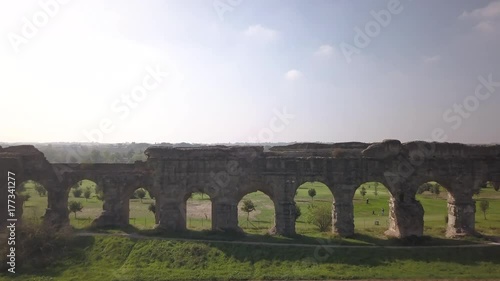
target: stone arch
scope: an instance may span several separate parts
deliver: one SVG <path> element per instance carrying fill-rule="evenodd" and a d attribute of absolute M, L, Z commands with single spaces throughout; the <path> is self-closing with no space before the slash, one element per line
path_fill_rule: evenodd
<path fill-rule="evenodd" d="M 266 188 L 259 188 L 254 191 L 248 192 L 245 194 L 238 196 L 237 202 L 237 210 L 238 226 L 242 231 L 254 233 L 260 233 L 264 231 L 272 233 L 276 231 L 276 202 L 273 198 L 273 194 Z M 248 215 L 241 210 L 244 200 L 250 200 L 254 203 L 256 211 L 248 214 L 254 218 L 248 221 L 247 220 Z"/>
<path fill-rule="evenodd" d="M 99 193 L 99 187 L 95 177 L 89 177 L 93 179 L 88 179 L 86 176 L 79 179 L 74 179 L 70 183 L 64 190 L 66 199 L 66 207 L 68 210 L 68 218 L 71 226 L 75 228 L 82 228 L 90 226 L 94 220 L 100 216 L 102 212 L 104 202 L 102 197 Z M 80 202 L 83 206 L 82 211 L 75 214 L 69 212 L 70 202 L 73 201 Z M 86 189 L 90 190 L 90 198 L 86 199 L 84 195 Z M 74 190 L 80 190 L 81 194 L 77 198 L 74 194 L 78 193 Z"/>
<path fill-rule="evenodd" d="M 373 232 L 378 232 L 379 230 L 382 234 L 387 229 L 390 211 L 389 204 L 390 199 L 393 197 L 392 192 L 382 182 L 376 181 L 367 181 L 356 187 L 353 193 L 353 211 L 354 229 L 369 229 Z M 361 194 L 364 190 L 365 195 Z"/>
<path fill-rule="evenodd" d="M 159 219 L 158 211 L 156 211 L 157 201 L 157 192 L 149 186 L 133 184 L 135 185 L 129 185 L 123 188 L 124 189 L 121 196 L 121 207 L 123 211 L 124 221 L 126 220 L 128 224 L 138 228 L 151 228 L 157 224 Z M 133 196 L 139 189 L 143 189 L 146 193 L 144 198 L 142 200 Z M 155 212 L 153 214 L 149 209 L 150 204 L 153 204 Z"/>
<path fill-rule="evenodd" d="M 198 230 L 209 229 L 213 229 L 212 220 L 212 215 L 213 211 L 212 202 L 212 197 L 203 190 L 207 190 L 203 188 L 198 188 L 194 187 L 196 188 L 192 188 L 190 193 L 186 193 L 182 201 L 183 202 L 185 222 L 186 222 L 186 229 Z"/>
<path fill-rule="evenodd" d="M 310 205 L 315 206 L 327 207 L 332 210 L 334 202 L 332 188 L 327 184 L 317 179 L 324 179 L 321 177 L 312 177 L 307 179 L 302 179 L 298 184 L 295 192 L 294 201 L 297 207 L 300 208 L 301 216 L 295 221 L 296 233 L 304 235 L 310 232 L 315 232 L 317 227 L 306 222 L 309 211 Z M 316 195 L 312 198 L 308 194 L 310 189 L 314 189 L 316 191 Z M 311 179 L 314 181 L 309 181 Z"/>
<path fill-rule="evenodd" d="M 48 191 L 46 187 L 40 182 L 35 180 L 27 179 L 17 185 L 18 187 L 17 193 L 18 195 L 16 199 L 20 202 L 20 208 L 16 208 L 16 215 L 25 221 L 28 221 L 32 223 L 38 224 L 42 223 L 48 206 Z M 37 189 L 37 185 L 40 189 L 38 193 Z"/>
<path fill-rule="evenodd" d="M 442 225 L 442 231 L 444 235 L 447 228 L 447 221 L 449 220 L 448 207 L 447 202 L 453 202 L 454 200 L 453 193 L 451 193 L 448 186 L 442 184 L 442 181 L 430 181 L 416 185 L 418 186 L 416 197 L 416 200 L 421 204 L 424 211 L 423 218 L 423 234 L 428 234 L 431 229 L 430 225 Z M 430 212 L 431 209 L 435 211 Z M 441 227 L 437 228 L 441 230 Z"/>

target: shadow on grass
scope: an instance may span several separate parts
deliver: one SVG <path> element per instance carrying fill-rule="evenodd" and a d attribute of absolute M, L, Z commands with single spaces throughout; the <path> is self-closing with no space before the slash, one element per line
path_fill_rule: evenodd
<path fill-rule="evenodd" d="M 459 246 L 466 245 L 483 244 L 487 241 L 492 241 L 486 237 L 481 238 L 475 237 L 467 237 L 459 239 L 451 239 L 432 236 L 414 237 L 410 237 L 403 239 L 379 237 L 363 233 L 357 233 L 350 237 L 342 237 L 329 233 L 325 233 L 320 237 L 311 236 L 298 234 L 288 237 L 266 233 L 261 234 L 245 233 L 237 231 L 228 232 L 205 230 L 187 230 L 176 232 L 168 232 L 158 229 L 140 229 L 130 225 L 122 227 L 89 227 L 79 231 L 84 231 L 103 234 L 137 234 L 145 236 L 161 238 L 183 239 L 223 241 L 235 241 L 265 243 L 288 244 L 327 245 L 352 246 L 411 246 L 415 247 L 422 246 Z M 267 230 L 266 227 L 261 230 Z"/>
<path fill-rule="evenodd" d="M 65 250 L 59 253 L 51 266 L 46 267 L 43 271 L 32 269 L 24 273 L 56 278 L 73 266 L 93 266 L 97 263 L 107 263 L 106 270 L 116 270 L 127 260 L 129 256 L 145 258 L 151 257 L 151 261 L 156 261 L 155 256 L 165 257 L 174 256 L 174 250 L 183 254 L 177 257 L 184 260 L 195 259 L 200 259 L 200 256 L 211 257 L 217 252 L 223 254 L 224 260 L 237 262 L 243 264 L 249 263 L 254 264 L 261 262 L 268 264 L 283 263 L 299 267 L 325 264 L 326 265 L 340 264 L 367 267 L 385 265 L 396 262 L 420 262 L 419 267 L 432 266 L 433 263 L 446 263 L 450 266 L 475 265 L 486 262 L 500 264 L 500 246 L 493 247 L 476 247 L 432 248 L 407 247 L 403 248 L 367 247 L 347 248 L 349 247 L 328 248 L 324 245 L 359 245 L 359 240 L 368 240 L 372 242 L 377 242 L 377 238 L 359 234 L 351 239 L 346 239 L 334 236 L 330 239 L 318 238 L 298 235 L 293 237 L 286 237 L 262 235 L 246 235 L 240 232 L 226 233 L 207 231 L 187 231 L 176 233 L 167 233 L 156 230 L 140 231 L 134 231 L 133 226 L 124 229 L 108 228 L 99 233 L 105 233 L 118 231 L 152 236 L 157 239 L 136 239 L 129 237 L 117 237 L 77 236 L 72 238 Z M 237 241 L 270 242 L 275 243 L 299 243 L 316 245 L 313 247 L 302 247 L 238 244 L 192 241 L 172 241 L 167 238 Z M 162 263 L 164 258 L 159 258 L 157 262 Z M 202 258 L 208 262 L 216 262 Z M 396 243 L 406 243 L 404 240 Z"/>

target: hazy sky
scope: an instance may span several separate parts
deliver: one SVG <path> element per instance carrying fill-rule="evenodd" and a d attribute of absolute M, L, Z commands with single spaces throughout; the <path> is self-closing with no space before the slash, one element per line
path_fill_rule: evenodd
<path fill-rule="evenodd" d="M 372 142 L 390 138 L 403 140 L 433 140 L 472 143 L 500 143 L 500 1 L 441 1 L 381 0 L 360 1 L 178 0 L 125 0 L 43 0 L 38 1 L 3 1 L 0 5 L 0 141 L 13 142 L 79 141 L 120 142 L 242 142 L 321 141 L 325 142 L 358 141 Z"/>

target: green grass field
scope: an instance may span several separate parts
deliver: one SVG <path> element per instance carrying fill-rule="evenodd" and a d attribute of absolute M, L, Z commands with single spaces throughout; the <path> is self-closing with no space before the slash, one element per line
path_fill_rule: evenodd
<path fill-rule="evenodd" d="M 366 183 L 364 186 L 366 190 L 365 198 L 360 194 L 361 187 L 357 189 L 353 202 L 354 206 L 355 231 L 360 234 L 384 239 L 383 232 L 388 228 L 388 215 L 389 207 L 388 202 L 390 195 L 385 187 L 380 184 L 377 188 L 378 195 L 375 195 L 375 183 Z M 314 237 L 323 237 L 328 234 L 319 232 L 315 226 L 307 222 L 308 205 L 326 205 L 331 208 L 333 197 L 329 189 L 321 183 L 316 182 L 305 184 L 299 187 L 295 200 L 302 212 L 296 223 L 297 234 Z M 247 222 L 247 214 L 241 210 L 241 201 L 239 208 L 239 223 L 245 232 L 253 234 L 263 234 L 274 225 L 274 205 L 270 198 L 262 192 L 254 192 L 245 196 L 242 200 L 250 199 L 255 203 L 256 210 L 250 213 L 250 218 Z M 426 191 L 417 197 L 424 207 L 424 234 L 440 238 L 444 237 L 446 227 L 445 218 L 447 211 L 447 192 L 443 188 L 438 196 Z M 480 194 L 475 196 L 475 200 L 487 199 L 490 203 L 490 207 L 486 214 L 486 220 L 478 205 L 476 216 L 476 229 L 482 233 L 489 235 L 498 235 L 500 231 L 500 193 L 489 187 L 481 190 Z M 211 202 L 209 196 L 196 193 L 187 202 L 187 228 L 193 230 L 208 230 L 211 226 Z M 90 199 L 80 198 L 74 198 L 71 191 L 69 200 L 81 201 L 84 206 L 83 210 L 75 215 L 71 212 L 70 217 L 71 225 L 78 229 L 86 228 L 102 212 L 102 202 L 95 197 L 95 183 L 85 180 L 81 184 L 82 189 L 89 188 L 93 191 Z M 147 195 L 144 199 L 130 199 L 130 224 L 139 229 L 152 229 L 155 223 L 153 214 L 149 211 L 148 206 L 155 201 Z M 38 195 L 35 191 L 33 183 L 29 182 L 26 185 L 26 191 L 31 196 L 24 206 L 24 218 L 39 223 L 47 205 L 47 197 Z M 311 187 L 317 191 L 313 201 L 308 195 L 308 191 Z M 365 200 L 369 199 L 369 205 Z M 378 220 L 378 225 L 374 224 Z"/>
<path fill-rule="evenodd" d="M 50 266 L 21 265 L 16 276 L 0 274 L 0 280 L 59 280 L 63 281 L 122 280 L 261 280 L 284 279 L 294 280 L 337 279 L 380 279 L 403 278 L 416 280 L 435 279 L 498 279 L 500 275 L 500 246 L 475 247 L 485 241 L 475 238 L 460 239 L 444 239 L 447 194 L 444 190 L 437 196 L 428 192 L 416 196 L 425 208 L 425 234 L 433 237 L 422 244 L 427 246 L 444 245 L 458 247 L 386 247 L 408 245 L 403 241 L 386 238 L 383 233 L 387 228 L 388 203 L 389 193 L 382 185 L 378 186 L 376 196 L 374 183 L 365 184 L 366 194 L 364 198 L 360 193 L 361 187 L 356 191 L 354 199 L 356 236 L 352 238 L 337 237 L 328 232 L 320 232 L 306 220 L 309 204 L 331 206 L 333 198 L 327 187 L 320 183 L 307 183 L 299 188 L 295 200 L 303 212 L 296 225 L 299 236 L 295 237 L 270 236 L 265 234 L 274 222 L 273 202 L 262 192 L 251 193 L 243 198 L 253 200 L 257 211 L 251 212 L 249 222 L 246 213 L 239 211 L 239 223 L 248 235 L 239 237 L 209 231 L 211 222 L 210 214 L 211 202 L 207 195 L 195 194 L 187 201 L 187 225 L 190 231 L 173 234 L 161 233 L 161 238 L 153 229 L 155 216 L 147 210 L 153 199 L 130 199 L 130 217 L 131 229 L 119 229 L 99 230 L 105 236 L 72 236 L 52 253 Z M 498 235 L 500 222 L 500 192 L 495 192 L 491 187 L 483 189 L 476 199 L 487 199 L 491 203 L 485 219 L 479 209 L 476 215 L 476 228 L 483 233 Z M 91 221 L 102 211 L 102 204 L 93 193 L 91 199 L 75 198 L 70 194 L 69 200 L 78 200 L 84 205 L 82 212 L 70 215 L 71 225 L 79 232 L 85 232 Z M 32 184 L 27 184 L 26 191 L 31 196 L 24 206 L 24 219 L 40 223 L 48 199 L 36 193 Z M 116 236 L 142 228 L 140 239 Z M 91 181 L 83 181 L 82 188 L 96 189 Z M 317 193 L 313 200 L 308 195 L 309 188 L 314 188 Z M 208 241 L 178 241 L 177 238 L 188 238 Z M 321 245 L 357 246 L 349 247 L 326 248 Z M 293 247 L 287 243 L 311 245 Z M 232 244 L 226 243 L 235 240 L 240 242 Z M 274 243 L 274 245 L 264 245 L 260 243 Z M 370 245 L 380 245 L 376 249 Z M 258 244 L 241 244 L 250 242 Z"/>
<path fill-rule="evenodd" d="M 21 267 L 16 275 L 0 274 L 0 280 L 14 280 L 33 281 L 50 280 L 67 281 L 118 280 L 122 281 L 157 280 L 267 280 L 286 279 L 290 280 L 307 279 L 389 279 L 394 278 L 417 279 L 444 278 L 448 280 L 458 278 L 480 279 L 487 278 L 495 279 L 500 277 L 500 264 L 499 246 L 482 248 L 404 248 L 400 249 L 382 248 L 336 248 L 327 250 L 320 245 L 316 247 L 301 247 L 233 244 L 217 243 L 171 241 L 162 239 L 134 239 L 113 236 L 73 237 L 58 254 L 50 266 L 41 268 Z"/>

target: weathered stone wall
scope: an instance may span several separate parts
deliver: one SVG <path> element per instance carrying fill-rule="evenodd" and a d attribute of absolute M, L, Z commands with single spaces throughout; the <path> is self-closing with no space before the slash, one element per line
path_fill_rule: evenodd
<path fill-rule="evenodd" d="M 194 148 L 151 147 L 145 151 L 148 161 L 129 164 L 49 164 L 41 153 L 31 146 L 23 146 L 0 149 L 0 165 L 2 172 L 15 166 L 19 171 L 21 180 L 33 179 L 41 183 L 48 189 L 49 202 L 45 218 L 47 224 L 65 226 L 69 224 L 67 205 L 69 190 L 72 185 L 83 179 L 92 180 L 102 188 L 104 195 L 103 212 L 93 223 L 97 226 L 121 226 L 129 224 L 129 197 L 138 187 L 144 187 L 155 196 L 157 206 L 156 219 L 158 228 L 168 231 L 186 230 L 186 200 L 194 192 L 203 192 L 209 195 L 212 201 L 212 229 L 217 230 L 242 231 L 238 226 L 238 202 L 248 193 L 261 191 L 268 195 L 275 204 L 275 226 L 269 231 L 287 236 L 295 234 L 295 205 L 294 196 L 298 187 L 305 182 L 318 181 L 327 185 L 333 194 L 332 225 L 333 232 L 346 236 L 354 235 L 353 206 L 353 197 L 356 190 L 362 183 L 377 181 L 386 186 L 391 194 L 388 213 L 390 222 L 386 234 L 394 237 L 423 236 L 423 207 L 414 197 L 419 186 L 430 181 L 437 181 L 449 191 L 447 236 L 474 234 L 475 203 L 472 196 L 485 181 L 493 181 L 498 188 L 500 181 L 500 145 L 485 146 L 442 143 L 415 142 L 403 143 L 396 140 L 387 140 L 380 143 L 369 144 L 356 142 L 332 144 L 304 143 L 272 148 L 265 153 L 263 147 L 235 147 L 217 146 Z M 5 189 L 3 185 L 0 194 L 5 199 Z"/>

